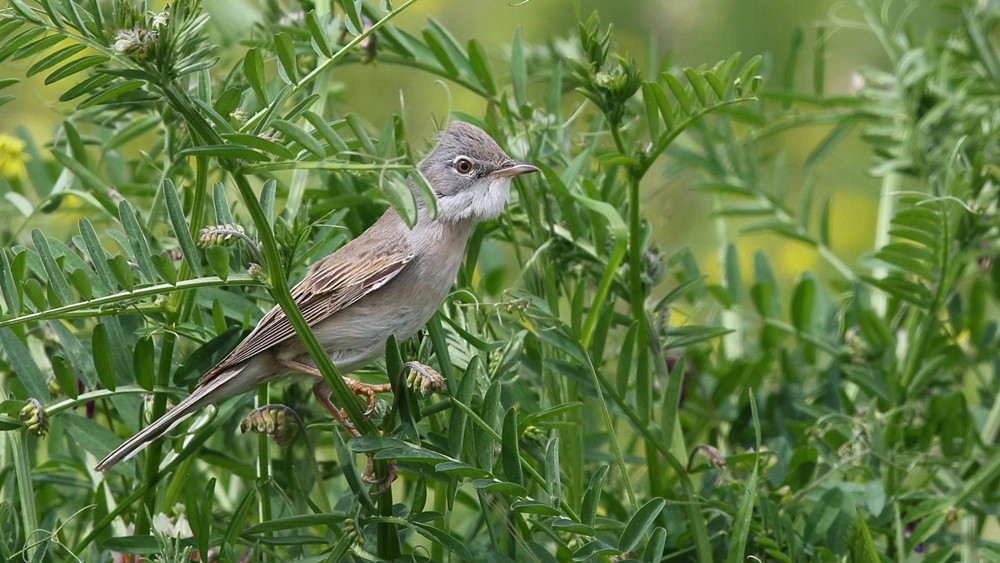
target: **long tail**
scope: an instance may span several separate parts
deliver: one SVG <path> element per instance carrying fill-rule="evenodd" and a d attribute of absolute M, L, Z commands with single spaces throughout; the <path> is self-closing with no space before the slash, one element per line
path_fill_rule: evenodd
<path fill-rule="evenodd" d="M 151 443 L 204 407 L 240 393 L 244 390 L 233 384 L 246 364 L 220 373 L 206 384 L 197 388 L 179 404 L 116 448 L 110 453 L 94 468 L 98 471 L 105 471 L 120 462 L 129 459 L 141 451 Z"/>

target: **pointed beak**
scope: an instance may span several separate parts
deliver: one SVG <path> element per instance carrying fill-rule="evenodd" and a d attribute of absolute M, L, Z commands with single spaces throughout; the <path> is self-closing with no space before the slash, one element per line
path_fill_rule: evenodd
<path fill-rule="evenodd" d="M 531 164 L 515 162 L 509 166 L 494 171 L 491 175 L 498 177 L 511 177 L 519 175 L 531 173 L 539 171 L 539 168 Z"/>

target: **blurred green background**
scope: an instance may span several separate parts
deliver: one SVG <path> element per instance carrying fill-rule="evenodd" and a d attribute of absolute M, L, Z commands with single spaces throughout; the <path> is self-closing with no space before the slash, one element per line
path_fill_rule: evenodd
<path fill-rule="evenodd" d="M 568 53 L 576 48 L 576 21 L 598 11 L 603 25 L 612 24 L 618 46 L 634 55 L 641 68 L 649 68 L 649 53 L 665 56 L 671 65 L 686 66 L 710 65 L 739 51 L 745 60 L 759 53 L 765 57 L 763 72 L 766 90 L 782 89 L 788 70 L 794 37 L 802 35 L 795 84 L 802 89 L 811 89 L 813 61 L 818 29 L 822 26 L 827 36 L 825 86 L 827 94 L 848 94 L 858 67 L 888 65 L 874 36 L 855 25 L 862 14 L 856 3 L 830 0 L 606 0 L 602 1 L 534 0 L 420 0 L 394 22 L 415 35 L 435 17 L 463 43 L 474 36 L 495 54 L 494 66 L 502 75 L 506 65 L 503 58 L 518 27 L 528 44 L 555 44 Z M 831 226 L 833 250 L 850 264 L 871 249 L 878 185 L 866 172 L 869 156 L 855 134 L 805 177 L 801 163 L 829 130 L 819 125 L 779 135 L 765 145 L 769 158 L 785 160 L 788 191 L 794 195 L 806 181 L 816 182 L 816 201 L 833 194 Z M 481 98 L 419 72 L 376 61 L 372 64 L 350 66 L 336 71 L 339 110 L 356 112 L 374 124 L 384 124 L 388 116 L 404 107 L 411 138 L 430 137 L 434 120 L 440 121 L 452 110 L 478 115 L 484 111 Z M 682 175 L 662 180 L 653 175 L 644 188 L 645 214 L 655 225 L 655 238 L 666 255 L 687 246 L 693 247 L 703 268 L 713 276 L 718 272 L 711 198 L 688 189 L 694 178 Z M 62 84 L 47 88 L 38 76 L 8 90 L 18 98 L 0 108 L 0 134 L 12 134 L 24 126 L 42 145 L 71 107 L 56 100 Z M 761 247 L 770 255 L 779 277 L 787 281 L 804 270 L 824 267 L 811 247 L 769 235 L 754 234 L 737 238 L 746 267 L 753 252 Z M 242 0 L 211 0 L 204 5 L 213 16 L 212 27 L 219 43 L 235 43 L 254 37 L 252 22 L 262 10 L 262 2 Z M 929 25 L 951 16 L 934 2 L 924 2 L 908 21 L 915 26 Z M 23 77 L 31 59 L 0 64 L 0 77 Z M 49 216 L 30 226 L 44 227 L 59 220 Z M 906 9 L 906 2 L 888 4 L 893 11 Z M 219 68 L 228 68 L 232 61 L 222 61 Z M 739 223 L 730 221 L 730 228 L 739 229 Z"/>

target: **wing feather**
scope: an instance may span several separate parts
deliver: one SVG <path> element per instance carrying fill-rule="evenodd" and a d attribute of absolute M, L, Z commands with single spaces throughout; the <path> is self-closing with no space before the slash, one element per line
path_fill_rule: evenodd
<path fill-rule="evenodd" d="M 374 247 L 363 244 L 349 244 L 314 264 L 303 280 L 292 288 L 291 295 L 308 323 L 312 325 L 329 316 L 355 303 L 370 293 L 379 289 L 398 275 L 414 259 L 414 254 L 401 242 L 394 245 L 385 244 Z M 280 307 L 276 304 L 262 319 L 251 333 L 227 356 L 199 380 L 199 386 L 212 379 L 215 375 L 264 351 L 295 335 L 294 329 Z"/>

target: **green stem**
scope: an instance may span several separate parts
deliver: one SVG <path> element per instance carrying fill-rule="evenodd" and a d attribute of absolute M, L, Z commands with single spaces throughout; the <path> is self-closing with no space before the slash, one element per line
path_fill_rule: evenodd
<path fill-rule="evenodd" d="M 247 275 L 230 275 L 226 281 L 216 276 L 209 276 L 179 281 L 175 284 L 164 283 L 146 286 L 129 291 L 124 291 L 86 301 L 79 302 L 0 321 L 1 328 L 39 321 L 68 318 L 78 313 L 82 316 L 92 316 L 118 314 L 122 311 L 110 306 L 131 301 L 203 287 L 217 287 L 233 285 L 264 285 L 258 277 Z M 131 309 L 126 303 L 120 309 Z"/>
<path fill-rule="evenodd" d="M 257 463 L 256 467 L 258 508 L 261 522 L 268 522 L 272 520 L 271 478 L 270 473 L 269 438 L 267 433 L 259 433 L 257 437 L 258 446 Z M 256 404 L 257 408 L 270 403 L 268 386 L 266 383 L 257 388 Z M 271 533 L 265 533 L 269 537 Z"/>

